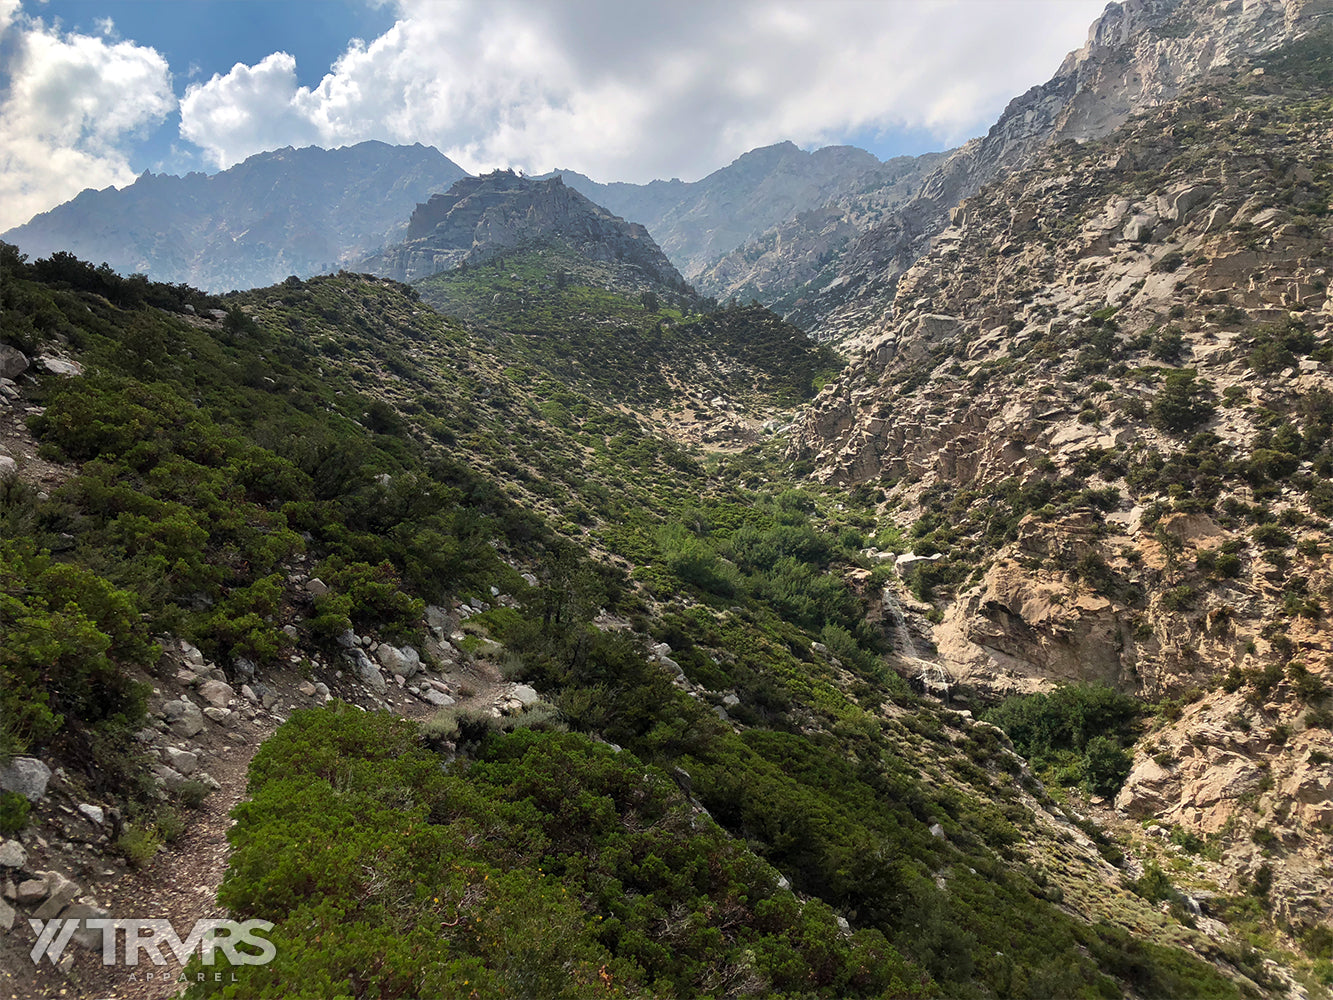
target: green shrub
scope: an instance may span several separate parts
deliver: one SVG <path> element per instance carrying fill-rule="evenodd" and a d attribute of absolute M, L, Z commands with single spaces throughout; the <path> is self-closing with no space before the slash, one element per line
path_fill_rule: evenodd
<path fill-rule="evenodd" d="M 11 835 L 19 832 L 26 826 L 31 808 L 31 803 L 26 797 L 19 793 L 10 791 L 2 791 L 0 795 L 0 835 Z"/>
<path fill-rule="evenodd" d="M 179 801 L 189 809 L 197 809 L 201 807 L 204 801 L 212 792 L 212 788 L 202 781 L 195 779 L 189 779 L 181 784 L 177 789 L 175 794 Z"/>
<path fill-rule="evenodd" d="M 1132 760 L 1113 737 L 1097 736 L 1088 741 L 1085 750 L 1083 769 L 1086 786 L 1091 794 L 1111 797 L 1117 793 L 1132 769 Z"/>
<path fill-rule="evenodd" d="M 162 842 L 162 836 L 155 827 L 134 826 L 125 830 L 115 842 L 116 849 L 133 868 L 140 869 L 147 867 L 155 857 Z"/>
<path fill-rule="evenodd" d="M 1192 431 L 1208 421 L 1213 415 L 1215 408 L 1210 384 L 1197 378 L 1193 371 L 1171 373 L 1166 378 L 1162 388 L 1155 396 L 1149 411 L 1149 422 L 1156 428 L 1178 434 Z"/>

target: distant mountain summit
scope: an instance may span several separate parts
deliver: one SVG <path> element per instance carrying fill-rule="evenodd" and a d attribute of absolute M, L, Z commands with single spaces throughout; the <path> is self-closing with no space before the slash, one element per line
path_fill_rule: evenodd
<path fill-rule="evenodd" d="M 338 149 L 290 148 L 257 154 L 213 176 L 195 172 L 183 177 L 145 173 L 127 188 L 90 190 L 6 233 L 1 237 L 35 258 L 63 249 L 91 261 L 107 263 L 122 274 L 144 273 L 156 281 L 184 282 L 212 292 L 272 284 L 294 273 L 302 277 L 338 269 L 403 236 L 403 221 L 414 205 L 468 174 L 431 146 L 396 146 L 370 141 Z"/>
<path fill-rule="evenodd" d="M 587 260 L 604 263 L 631 274 L 628 284 L 659 285 L 682 291 L 688 286 L 644 226 L 621 219 L 554 177 L 539 180 L 522 177 L 506 169 L 457 181 L 445 194 L 436 194 L 417 206 L 407 225 L 407 241 L 364 259 L 360 269 L 408 283 L 467 263 L 480 263 L 504 251 L 546 244 L 557 245 Z"/>
<path fill-rule="evenodd" d="M 573 171 L 556 171 L 543 177 L 562 176 L 567 184 L 615 213 L 646 226 L 675 265 L 692 281 L 716 260 L 776 226 L 850 195 L 902 180 L 904 157 L 886 164 L 867 151 L 851 146 L 829 146 L 808 153 L 789 141 L 747 151 L 730 164 L 695 182 L 655 180 L 647 184 L 599 183 Z M 933 166 L 934 157 L 922 161 Z"/>

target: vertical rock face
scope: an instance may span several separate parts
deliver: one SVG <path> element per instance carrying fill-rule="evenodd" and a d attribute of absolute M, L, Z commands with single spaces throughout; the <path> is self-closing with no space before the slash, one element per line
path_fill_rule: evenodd
<path fill-rule="evenodd" d="M 446 193 L 433 195 L 425 204 L 419 204 L 409 220 L 406 241 L 362 262 L 361 269 L 406 283 L 467 262 L 483 261 L 506 249 L 553 241 L 569 246 L 588 259 L 616 263 L 638 270 L 648 282 L 682 290 L 686 283 L 642 225 L 625 222 L 564 184 L 560 177 L 536 180 L 521 177 L 510 171 L 496 171 L 481 177 L 461 179 Z"/>
<path fill-rule="evenodd" d="M 992 180 L 1031 163 L 1048 145 L 1068 140 L 1081 142 L 1107 135 L 1135 113 L 1176 98 L 1184 88 L 1214 72 L 1237 72 L 1252 59 L 1313 31 L 1333 17 L 1333 3 L 1328 0 L 1128 0 L 1110 5 L 1092 26 L 1084 46 L 1068 55 L 1052 79 L 1012 100 L 988 134 L 961 147 L 923 181 L 919 196 L 859 238 L 844 257 L 841 273 L 794 317 L 821 338 L 859 344 L 891 311 L 898 280 L 948 224 L 950 210 Z"/>

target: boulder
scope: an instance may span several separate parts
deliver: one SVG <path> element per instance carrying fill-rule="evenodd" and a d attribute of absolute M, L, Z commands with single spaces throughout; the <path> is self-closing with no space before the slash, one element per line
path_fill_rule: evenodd
<path fill-rule="evenodd" d="M 198 690 L 201 697 L 214 707 L 219 708 L 227 708 L 230 703 L 236 696 L 235 690 L 228 684 L 222 681 L 210 680 L 200 685 Z"/>
<path fill-rule="evenodd" d="M 184 776 L 174 769 L 164 764 L 158 764 L 153 769 L 153 774 L 167 791 L 173 792 L 179 789 L 187 780 Z"/>
<path fill-rule="evenodd" d="M 535 689 L 528 685 L 524 684 L 520 684 L 513 687 L 512 697 L 519 702 L 522 707 L 527 708 L 539 701 L 539 696 Z"/>
<path fill-rule="evenodd" d="M 313 597 L 322 596 L 329 593 L 329 588 L 323 581 L 318 578 L 312 578 L 304 584 L 305 591 Z"/>
<path fill-rule="evenodd" d="M 179 737 L 188 738 L 195 736 L 204 728 L 203 714 L 199 707 L 186 699 L 181 699 L 164 703 L 163 711 L 169 725 L 173 732 Z"/>
<path fill-rule="evenodd" d="M 0 481 L 17 477 L 18 468 L 15 459 L 6 455 L 0 455 Z"/>
<path fill-rule="evenodd" d="M 203 715 L 211 721 L 219 725 L 230 725 L 233 717 L 231 710 L 210 705 L 203 709 Z"/>
<path fill-rule="evenodd" d="M 357 648 L 348 652 L 347 657 L 355 668 L 360 679 L 376 693 L 383 694 L 387 689 L 387 684 L 379 669 L 361 648 Z"/>
<path fill-rule="evenodd" d="M 82 374 L 82 368 L 77 362 L 57 357 L 44 355 L 37 358 L 38 362 L 48 373 L 67 376 L 76 376 Z"/>
<path fill-rule="evenodd" d="M 197 673 L 206 672 L 206 661 L 201 651 L 188 641 L 181 640 L 180 645 L 184 662 Z"/>
<path fill-rule="evenodd" d="M 15 922 L 17 914 L 15 909 L 5 899 L 0 899 L 0 931 L 7 932 L 11 930 Z"/>
<path fill-rule="evenodd" d="M 182 775 L 187 777 L 195 772 L 199 765 L 198 757 L 195 753 L 168 747 L 164 752 L 168 764 Z"/>
<path fill-rule="evenodd" d="M 45 875 L 46 885 L 46 894 L 44 902 L 35 910 L 33 915 L 36 919 L 45 920 L 58 916 L 82 891 L 79 885 L 60 873 L 48 871 Z"/>
<path fill-rule="evenodd" d="M 79 928 L 72 936 L 73 941 L 84 949 L 101 951 L 103 944 L 103 931 L 101 927 L 89 928 L 85 921 L 89 919 L 107 919 L 111 915 L 109 910 L 97 904 L 96 900 L 91 899 L 87 902 L 74 904 L 65 909 L 61 915 L 64 919 L 80 921 Z"/>
<path fill-rule="evenodd" d="M 0 868 L 22 868 L 26 863 L 27 858 L 26 852 L 20 843 L 14 839 L 0 843 Z"/>
<path fill-rule="evenodd" d="M 417 651 L 411 647 L 398 648 L 387 644 L 381 644 L 375 652 L 376 658 L 383 667 L 396 675 L 407 679 L 412 677 L 420 670 L 421 664 L 420 657 Z"/>
<path fill-rule="evenodd" d="M 1135 214 L 1125 225 L 1122 234 L 1124 240 L 1133 243 L 1144 243 L 1149 241 L 1159 220 L 1155 214 Z"/>
<path fill-rule="evenodd" d="M 91 804 L 81 802 L 78 806 L 78 811 L 93 823 L 100 826 L 105 822 L 105 812 L 101 807 Z"/>
<path fill-rule="evenodd" d="M 455 704 L 455 699 L 433 688 L 422 689 L 421 694 L 422 699 L 431 704 L 438 707 L 447 707 Z"/>
<path fill-rule="evenodd" d="M 6 767 L 0 770 L 0 790 L 15 792 L 23 795 L 32 802 L 39 802 L 44 796 L 52 773 L 49 767 L 36 758 L 26 757 L 17 757 Z"/>
<path fill-rule="evenodd" d="M 0 378 L 15 379 L 28 369 L 30 363 L 28 358 L 20 351 L 12 346 L 0 345 Z"/>
<path fill-rule="evenodd" d="M 41 901 L 48 895 L 49 887 L 45 877 L 22 881 L 17 888 L 15 898 L 20 904 L 31 905 Z"/>

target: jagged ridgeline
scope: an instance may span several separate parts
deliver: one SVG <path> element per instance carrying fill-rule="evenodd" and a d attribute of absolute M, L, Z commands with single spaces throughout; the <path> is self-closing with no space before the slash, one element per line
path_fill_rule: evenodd
<path fill-rule="evenodd" d="M 261 673 L 289 654 L 333 649 L 344 630 L 410 639 L 422 630 L 421 603 L 504 588 L 520 606 L 478 617 L 472 627 L 509 652 L 508 669 L 541 690 L 546 709 L 510 720 L 444 715 L 424 725 L 336 706 L 297 713 L 256 758 L 221 899 L 234 915 L 274 920 L 277 958 L 236 984 L 192 983 L 193 993 L 255 997 L 576 995 L 957 996 L 1235 996 L 1253 988 L 1200 961 L 1199 954 L 1263 975 L 1119 885 L 1112 849 L 1077 832 L 996 730 L 914 696 L 880 664 L 888 638 L 866 607 L 883 582 L 858 556 L 875 524 L 863 495 L 795 484 L 762 447 L 717 463 L 665 442 L 614 403 L 532 369 L 508 339 L 435 314 L 400 284 L 351 274 L 290 283 L 224 300 L 130 280 L 64 257 L 31 264 L 4 250 L 3 339 L 25 353 L 64 350 L 84 367 L 82 376 L 46 374 L 27 386 L 30 425 L 65 482 L 43 497 L 20 476 L 0 491 L 5 750 L 55 755 L 151 828 L 158 804 L 133 740 L 157 661 L 153 635 L 189 636 L 230 671 L 244 658 Z M 331 589 L 312 603 L 289 582 L 294 559 L 312 565 Z"/>

